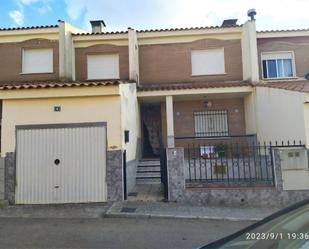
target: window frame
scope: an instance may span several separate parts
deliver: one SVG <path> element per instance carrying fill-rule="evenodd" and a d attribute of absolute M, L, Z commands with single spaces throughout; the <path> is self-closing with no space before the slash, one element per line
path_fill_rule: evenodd
<path fill-rule="evenodd" d="M 262 52 L 260 53 L 261 75 L 263 80 L 268 80 L 285 79 L 290 79 L 297 78 L 296 73 L 295 55 L 294 51 L 270 51 L 266 52 Z M 282 60 L 287 58 L 275 58 L 280 54 L 286 55 L 287 54 L 291 54 L 291 58 L 292 74 L 293 74 L 292 76 L 284 77 L 274 77 L 264 78 L 264 74 L 263 61 L 266 60 L 266 61 L 271 60 L 275 60 L 276 62 L 276 72 L 278 76 L 278 73 L 277 60 Z M 268 55 L 274 55 L 274 58 L 272 59 L 264 59 L 263 56 L 267 56 Z"/>
<path fill-rule="evenodd" d="M 223 47 L 217 47 L 215 48 L 204 48 L 196 49 L 194 48 L 190 50 L 190 58 L 191 72 L 191 76 L 194 77 L 204 76 L 221 75 L 225 75 L 226 73 L 226 63 L 225 52 L 225 48 Z M 214 51 L 212 50 L 222 51 L 223 53 L 223 71 L 219 73 L 206 73 L 194 74 L 193 71 L 193 66 L 192 53 L 196 51 Z"/>
<path fill-rule="evenodd" d="M 193 116 L 194 136 L 196 137 L 227 137 L 230 135 L 229 122 L 229 111 L 226 109 L 210 109 L 208 110 L 199 110 L 193 111 Z M 221 126 L 215 127 L 217 129 L 213 131 L 207 131 L 206 128 L 209 127 L 209 123 L 207 126 L 207 112 L 214 112 L 214 114 L 208 114 L 211 115 L 220 115 L 217 117 L 222 118 L 223 115 L 227 116 L 226 117 L 226 124 L 223 123 L 224 128 L 226 128 L 226 130 L 222 131 L 218 131 L 218 129 Z M 198 132 L 196 128 L 197 127 L 196 122 L 196 117 L 201 115 L 200 119 L 204 119 L 201 122 L 203 127 L 205 130 L 201 132 Z M 199 113 L 205 113 L 203 114 L 198 115 L 200 114 Z M 211 133 L 208 136 L 207 133 Z M 216 122 L 215 120 L 216 124 L 217 126 L 217 120 Z M 221 127 L 222 129 L 222 124 Z M 197 134 L 200 133 L 202 134 Z"/>
<path fill-rule="evenodd" d="M 119 80 L 120 78 L 120 57 L 119 53 L 115 52 L 117 53 L 112 52 L 110 53 L 103 53 L 97 52 L 99 53 L 87 53 L 86 56 L 86 68 L 87 80 Z M 117 77 L 113 78 L 107 77 L 109 78 L 102 78 L 104 77 L 96 78 L 90 78 L 89 75 L 89 69 L 88 58 L 92 56 L 111 56 L 113 55 L 117 56 L 118 60 L 118 67 L 117 71 L 118 71 Z"/>
<path fill-rule="evenodd" d="M 22 47 L 21 60 L 21 73 L 19 73 L 23 75 L 30 74 L 53 74 L 55 72 L 54 69 L 54 49 L 51 47 L 44 48 L 40 47 L 24 47 L 23 49 Z M 51 71 L 33 72 L 25 72 L 24 69 L 25 51 L 27 50 L 50 50 L 51 52 Z"/>

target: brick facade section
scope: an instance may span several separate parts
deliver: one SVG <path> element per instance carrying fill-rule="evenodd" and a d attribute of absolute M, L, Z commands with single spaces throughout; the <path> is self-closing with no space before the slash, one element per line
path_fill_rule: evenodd
<path fill-rule="evenodd" d="M 120 46 L 105 44 L 97 44 L 99 45 L 94 45 L 89 47 L 83 48 L 76 48 L 75 51 L 75 62 L 76 80 L 81 81 L 87 80 L 87 55 L 96 54 L 119 54 L 119 69 L 120 79 L 123 80 L 128 80 L 129 78 L 129 63 L 128 46 Z"/>
<path fill-rule="evenodd" d="M 156 83 L 190 82 L 213 81 L 238 80 L 242 80 L 243 77 L 242 72 L 242 63 L 241 40 L 228 40 L 204 39 L 188 43 L 181 43 L 150 45 L 139 45 L 140 80 L 141 84 Z M 191 76 L 191 50 L 198 49 L 206 49 L 221 48 L 224 47 L 225 59 L 225 66 L 226 74 L 220 75 L 196 76 Z"/>
<path fill-rule="evenodd" d="M 16 43 L 0 43 L 0 52 L 1 56 L 0 65 L 0 81 L 3 82 L 30 81 L 40 81 L 59 80 L 59 42 L 55 40 L 39 39 L 33 39 L 25 41 Z M 26 74 L 22 74 L 22 50 L 28 48 L 53 48 L 53 73 L 42 73 Z"/>
<path fill-rule="evenodd" d="M 262 38 L 257 40 L 258 51 L 259 63 L 259 68 L 260 78 L 262 79 L 261 57 L 261 53 L 264 52 L 287 51 L 294 51 L 296 70 L 296 77 L 304 77 L 309 71 L 309 37 L 292 37 L 290 38 Z"/>
<path fill-rule="evenodd" d="M 213 110 L 228 110 L 228 121 L 229 131 L 230 135 L 244 135 L 246 131 L 245 128 L 245 119 L 243 98 L 234 98 L 232 99 L 217 99 L 209 100 L 212 102 L 212 106 L 207 108 L 205 107 L 204 102 L 206 100 L 188 101 L 174 101 L 174 131 L 175 137 L 190 137 L 195 136 L 194 132 L 194 120 L 193 113 L 194 111 Z M 164 138 L 166 138 L 166 111 L 165 102 L 161 106 L 162 133 Z M 176 146 L 184 146 L 180 141 L 176 141 Z"/>

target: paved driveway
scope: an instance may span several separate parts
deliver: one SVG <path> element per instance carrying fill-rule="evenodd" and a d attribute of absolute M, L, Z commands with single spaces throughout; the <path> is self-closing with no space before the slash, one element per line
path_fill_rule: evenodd
<path fill-rule="evenodd" d="M 163 249 L 173 248 L 177 249 L 188 248 L 195 248 L 234 232 L 252 223 L 250 222 L 221 221 L 211 220 L 174 219 L 150 218 L 152 219 L 141 218 L 115 218 L 81 219 L 62 219 L 0 218 L 0 248 L 32 248 L 106 248 L 111 249 L 115 248 L 136 249 L 142 248 L 143 249 Z"/>

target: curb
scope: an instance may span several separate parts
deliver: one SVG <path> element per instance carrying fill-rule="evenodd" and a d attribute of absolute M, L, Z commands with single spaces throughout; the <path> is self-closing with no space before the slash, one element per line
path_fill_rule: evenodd
<path fill-rule="evenodd" d="M 264 218 L 256 218 L 258 217 L 248 218 L 231 217 L 227 216 L 226 217 L 218 216 L 196 215 L 182 215 L 155 213 L 135 213 L 121 212 L 117 211 L 115 212 L 111 210 L 115 207 L 117 203 L 113 203 L 107 210 L 103 215 L 102 217 L 107 218 L 159 218 L 180 219 L 200 219 L 209 220 L 240 221 L 247 221 L 256 222 L 261 220 Z"/>
<path fill-rule="evenodd" d="M 50 219 L 97 219 L 102 218 L 109 209 L 111 205 L 109 204 L 108 206 L 92 205 L 87 206 L 87 205 L 80 206 L 72 205 L 61 206 L 59 205 L 37 207 L 39 206 L 17 206 L 19 207 L 12 206 L 8 206 L 4 208 L 0 209 L 0 218 L 20 218 L 41 219 L 45 219 L 43 218 Z"/>
<path fill-rule="evenodd" d="M 162 214 L 142 213 L 120 213 L 106 212 L 103 217 L 106 218 L 159 218 L 180 219 L 200 219 L 209 220 L 238 221 L 249 221 L 256 222 L 261 220 L 264 218 L 246 218 L 226 217 L 208 216 L 188 215 L 178 215 Z"/>

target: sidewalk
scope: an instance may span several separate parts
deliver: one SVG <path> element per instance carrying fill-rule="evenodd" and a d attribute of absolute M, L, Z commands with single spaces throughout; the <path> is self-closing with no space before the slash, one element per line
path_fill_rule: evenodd
<path fill-rule="evenodd" d="M 129 202 L 117 202 L 112 205 L 106 213 L 105 216 L 110 217 L 155 217 L 178 218 L 182 218 L 215 219 L 221 220 L 240 221 L 258 221 L 275 212 L 279 209 L 271 208 L 230 207 L 209 207 L 197 206 L 185 205 L 176 203 L 154 202 L 131 201 Z"/>
<path fill-rule="evenodd" d="M 46 205 L 21 205 L 11 206 L 5 205 L 0 208 L 0 218 L 66 218 L 70 219 L 75 218 L 87 218 L 85 219 L 94 218 L 100 218 L 104 216 L 104 215 L 111 206 L 112 203 L 95 203 L 91 204 L 68 204 Z"/>
<path fill-rule="evenodd" d="M 213 207 L 193 206 L 174 203 L 144 201 L 123 201 L 125 202 L 105 203 L 83 204 L 70 204 L 48 205 L 26 205 L 6 206 L 0 207 L 0 218 L 7 218 L 11 217 L 20 218 L 84 218 L 121 217 L 143 217 L 147 218 L 151 217 L 170 218 L 212 219 L 236 221 L 255 221 L 260 220 L 269 215 L 277 211 L 277 209 L 267 208 L 219 207 Z"/>

